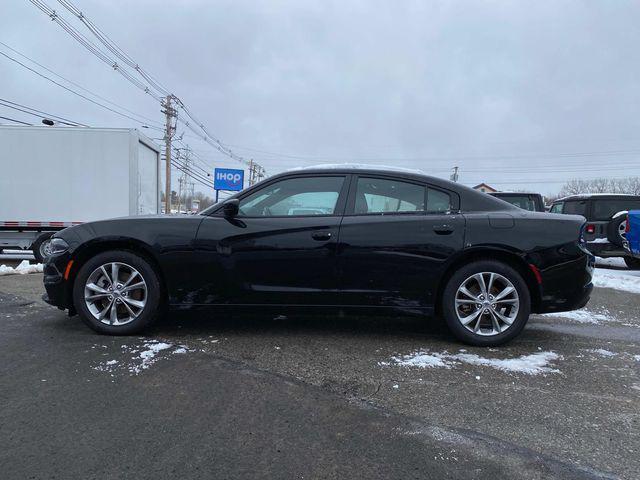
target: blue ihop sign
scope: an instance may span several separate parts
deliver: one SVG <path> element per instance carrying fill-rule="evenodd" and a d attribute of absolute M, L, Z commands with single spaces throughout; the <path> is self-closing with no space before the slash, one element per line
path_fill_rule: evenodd
<path fill-rule="evenodd" d="M 244 170 L 215 168 L 214 173 L 214 189 L 218 190 L 239 191 L 243 189 L 244 179 Z"/>

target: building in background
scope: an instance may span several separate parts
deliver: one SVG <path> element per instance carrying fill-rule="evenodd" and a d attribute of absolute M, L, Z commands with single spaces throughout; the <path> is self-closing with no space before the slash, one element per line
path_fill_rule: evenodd
<path fill-rule="evenodd" d="M 498 192 L 498 190 L 490 186 L 485 183 L 481 183 L 473 187 L 473 189 L 484 193 L 493 193 Z"/>

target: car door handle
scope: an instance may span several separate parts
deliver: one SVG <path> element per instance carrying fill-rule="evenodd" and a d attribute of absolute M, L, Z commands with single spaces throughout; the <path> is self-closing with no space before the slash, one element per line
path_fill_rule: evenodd
<path fill-rule="evenodd" d="M 327 232 L 321 231 L 323 232 L 314 232 L 310 235 L 314 240 L 321 241 L 326 241 L 330 240 L 332 235 L 331 232 Z"/>
<path fill-rule="evenodd" d="M 437 224 L 439 225 L 434 225 L 433 228 L 434 232 L 439 235 L 446 235 L 450 234 L 454 231 L 454 227 L 452 225 L 446 224 Z"/>

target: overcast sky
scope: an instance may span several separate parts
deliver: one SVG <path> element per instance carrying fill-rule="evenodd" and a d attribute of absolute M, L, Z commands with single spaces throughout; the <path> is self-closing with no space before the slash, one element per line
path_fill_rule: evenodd
<path fill-rule="evenodd" d="M 471 185 L 484 181 L 502 189 L 556 192 L 564 179 L 640 175 L 640 2 L 636 1 L 358 1 L 158 1 L 74 0 L 75 5 L 127 53 L 186 103 L 214 134 L 244 156 L 254 158 L 271 174 L 300 165 L 353 162 L 418 168 L 437 176 L 448 177 L 451 167 L 460 166 L 460 182 Z M 27 0 L 3 0 L 0 14 L 0 41 L 96 93 L 142 115 L 163 122 L 158 103 L 101 62 Z M 136 127 L 140 124 L 102 109 L 71 94 L 0 56 L 0 97 L 93 126 Z M 187 133 L 184 138 L 208 166 L 238 166 Z M 88 37 L 91 33 L 55 0 L 42 0 Z M 0 105 L 0 115 L 36 123 L 40 120 Z M 144 132 L 157 139 L 161 133 L 147 128 Z M 0 52 L 21 58 L 0 44 Z"/>

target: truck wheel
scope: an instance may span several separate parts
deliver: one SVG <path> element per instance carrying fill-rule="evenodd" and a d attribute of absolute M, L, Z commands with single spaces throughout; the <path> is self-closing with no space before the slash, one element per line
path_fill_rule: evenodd
<path fill-rule="evenodd" d="M 616 217 L 614 216 L 607 226 L 607 239 L 613 244 L 619 247 L 623 247 L 624 234 L 627 222 L 627 215 L 621 214 Z"/>
<path fill-rule="evenodd" d="M 447 325 L 456 338 L 465 343 L 476 346 L 496 346 L 508 342 L 521 332 L 529 318 L 531 305 L 529 290 L 521 275 L 509 265 L 493 260 L 483 260 L 466 265 L 455 272 L 447 283 L 442 296 L 442 310 Z"/>
<path fill-rule="evenodd" d="M 629 269 L 636 270 L 640 270 L 640 259 L 638 258 L 628 257 L 624 257 L 625 264 L 626 264 Z"/>
<path fill-rule="evenodd" d="M 76 310 L 87 325 L 98 333 L 113 335 L 129 335 L 139 333 L 156 321 L 160 313 L 161 301 L 161 287 L 158 275 L 145 259 L 131 252 L 114 250 L 99 254 L 87 261 L 79 270 L 74 283 L 73 300 Z"/>
<path fill-rule="evenodd" d="M 43 263 L 45 257 L 50 254 L 50 239 L 54 232 L 46 232 L 38 236 L 34 242 L 31 247 L 35 259 L 37 263 Z"/>

